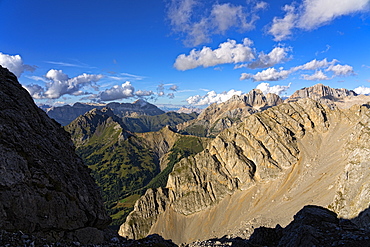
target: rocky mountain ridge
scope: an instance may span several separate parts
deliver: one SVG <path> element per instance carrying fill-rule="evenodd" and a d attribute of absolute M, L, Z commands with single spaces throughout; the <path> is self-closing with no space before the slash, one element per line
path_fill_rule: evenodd
<path fill-rule="evenodd" d="M 57 107 L 53 107 L 46 110 L 48 116 L 54 119 L 62 125 L 65 126 L 67 125 L 79 116 L 84 114 L 89 111 L 95 108 L 98 109 L 102 109 L 106 107 L 112 109 L 113 113 L 119 117 L 127 117 L 150 116 L 158 115 L 166 113 L 158 108 L 158 107 L 143 100 L 139 99 L 132 103 L 120 103 L 114 102 L 106 104 L 87 104 L 78 102 L 71 106 L 67 105 Z"/>
<path fill-rule="evenodd" d="M 241 95 L 235 95 L 226 102 L 218 104 L 215 103 L 209 106 L 200 113 L 197 119 L 177 125 L 177 129 L 182 132 L 199 136 L 215 136 L 220 132 L 236 123 L 243 121 L 244 118 L 250 115 L 276 105 L 283 103 L 282 99 L 277 94 L 268 94 L 265 96 L 260 89 L 254 89 L 247 94 Z"/>
<path fill-rule="evenodd" d="M 121 226 L 120 235 L 138 239 L 149 233 L 159 233 L 177 243 L 190 242 L 196 239 L 203 239 L 224 235 L 226 231 L 233 236 L 249 236 L 252 229 L 263 225 L 268 226 L 279 223 L 286 225 L 293 214 L 305 205 L 312 203 L 333 209 L 339 216 L 348 218 L 353 217 L 369 206 L 368 202 L 370 198 L 369 187 L 368 155 L 370 114 L 366 106 L 354 106 L 348 110 L 330 107 L 310 99 L 302 99 L 295 102 L 286 103 L 249 116 L 240 123 L 222 131 L 200 154 L 184 159 L 177 163 L 169 177 L 166 188 L 150 190 L 136 202 L 134 211 L 128 216 L 126 223 Z M 273 215 L 277 210 L 279 215 Z"/>

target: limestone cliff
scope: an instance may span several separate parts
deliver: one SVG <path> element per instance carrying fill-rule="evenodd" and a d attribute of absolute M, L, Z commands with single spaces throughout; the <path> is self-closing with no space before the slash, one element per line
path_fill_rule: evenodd
<path fill-rule="evenodd" d="M 362 95 L 357 95 L 354 91 L 342 88 L 332 88 L 319 83 L 310 87 L 300 89 L 293 93 L 289 98 L 284 101 L 287 102 L 294 102 L 300 99 L 305 98 L 310 98 L 315 100 L 323 104 L 325 104 L 332 108 L 338 107 L 340 108 L 347 109 L 354 105 L 361 105 L 365 103 L 370 102 L 370 96 Z"/>
<path fill-rule="evenodd" d="M 273 107 L 247 117 L 242 122 L 222 131 L 200 154 L 184 159 L 177 163 L 169 177 L 165 193 L 156 194 L 139 199 L 133 212 L 129 216 L 130 221 L 121 226 L 120 235 L 139 238 L 149 233 L 158 233 L 179 243 L 226 235 L 248 237 L 256 226 L 272 226 L 278 223 L 284 225 L 289 223 L 294 213 L 307 204 L 315 204 L 331 208 L 342 217 L 351 217 L 368 207 L 369 197 L 369 157 L 368 153 L 370 110 L 364 106 L 355 106 L 347 110 L 330 107 L 307 98 Z M 149 198 L 159 198 L 165 203 L 160 205 Z"/>
<path fill-rule="evenodd" d="M 105 211 L 99 191 L 87 168 L 79 157 L 75 154 L 73 145 L 68 134 L 63 130 L 59 124 L 52 120 L 40 109 L 34 103 L 30 95 L 18 82 L 15 76 L 0 66 L 0 217 L 0 228 L 9 231 L 20 231 L 36 234 L 53 239 L 77 239 L 83 242 L 95 242 L 101 240 L 102 235 L 97 228 L 103 229 L 111 222 Z"/>
<path fill-rule="evenodd" d="M 283 102 L 279 96 L 274 94 L 268 94 L 265 96 L 260 89 L 254 89 L 247 94 L 241 95 L 235 95 L 228 101 L 218 104 L 215 103 L 204 109 L 196 119 L 177 126 L 180 131 L 200 136 L 214 136 L 223 130 L 229 127 L 235 123 L 239 123 L 245 118 L 250 115 L 268 108 L 282 103 Z"/>
<path fill-rule="evenodd" d="M 357 96 L 357 95 L 354 91 L 341 88 L 339 89 L 331 88 L 320 83 L 310 87 L 304 88 L 298 90 L 290 96 L 288 100 L 289 102 L 304 98 L 310 98 L 315 100 L 319 100 L 323 98 L 329 99 L 332 100 L 349 96 Z"/>

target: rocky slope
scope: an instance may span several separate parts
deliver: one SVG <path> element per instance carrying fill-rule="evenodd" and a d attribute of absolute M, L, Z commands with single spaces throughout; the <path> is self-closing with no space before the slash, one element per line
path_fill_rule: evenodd
<path fill-rule="evenodd" d="M 136 202 L 134 210 L 128 217 L 126 223 L 121 226 L 120 235 L 138 239 L 149 233 L 158 233 L 178 243 L 189 242 L 199 239 L 205 239 L 224 235 L 248 237 L 257 226 L 273 226 L 278 223 L 284 226 L 289 223 L 294 213 L 307 204 L 314 204 L 333 209 L 341 217 L 350 219 L 369 206 L 370 194 L 369 148 L 370 140 L 370 110 L 364 106 L 354 106 L 347 110 L 330 107 L 310 99 L 302 99 L 295 102 L 283 104 L 252 115 L 246 118 L 242 122 L 223 131 L 199 154 L 181 160 L 170 174 L 166 188 L 147 191 L 145 195 Z"/>
<path fill-rule="evenodd" d="M 240 96 L 236 95 L 226 102 L 218 104 L 214 103 L 201 112 L 197 119 L 180 124 L 177 127 L 180 132 L 201 136 L 214 136 L 223 130 L 229 127 L 235 123 L 239 123 L 245 118 L 250 115 L 276 105 L 283 103 L 283 102 L 279 96 L 275 94 L 268 94 L 265 96 L 260 89 L 254 89 L 248 93 Z"/>
<path fill-rule="evenodd" d="M 75 154 L 73 145 L 68 134 L 63 130 L 59 124 L 47 117 L 46 113 L 37 107 L 28 93 L 18 82 L 15 76 L 0 66 L 0 202 L 0 229 L 11 231 L 21 231 L 38 235 L 51 239 L 78 240 L 82 242 L 98 242 L 102 240 L 103 236 L 100 230 L 106 228 L 110 221 L 104 209 L 102 200 L 98 189 L 87 168 L 79 157 Z"/>
<path fill-rule="evenodd" d="M 53 107 L 47 110 L 48 116 L 54 119 L 62 125 L 65 126 L 67 125 L 79 116 L 84 114 L 89 111 L 95 108 L 100 109 L 107 107 L 113 110 L 114 114 L 121 118 L 124 117 L 152 116 L 163 114 L 164 112 L 154 105 L 149 103 L 142 100 L 138 100 L 132 103 L 118 103 L 114 102 L 106 104 L 94 104 L 76 103 L 72 106 L 68 105 L 57 107 Z"/>

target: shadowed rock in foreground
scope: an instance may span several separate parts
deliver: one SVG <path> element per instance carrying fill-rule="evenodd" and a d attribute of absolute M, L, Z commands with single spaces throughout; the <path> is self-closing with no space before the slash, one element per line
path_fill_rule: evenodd
<path fill-rule="evenodd" d="M 210 246 L 246 246 L 255 247 L 259 246 L 276 247 L 290 247 L 333 246 L 370 246 L 370 229 L 355 223 L 365 221 L 369 222 L 369 214 L 366 210 L 353 220 L 349 220 L 337 218 L 337 214 L 320 206 L 307 205 L 294 216 L 294 220 L 283 229 L 279 224 L 274 228 L 261 227 L 256 229 L 249 240 L 239 238 L 229 239 L 227 238 L 215 239 L 188 244 L 187 247 Z"/>
<path fill-rule="evenodd" d="M 30 95 L 18 82 L 16 77 L 6 69 L 0 67 L 0 220 L 0 229 L 12 232 L 20 231 L 53 240 L 61 239 L 89 243 L 102 242 L 104 237 L 101 229 L 105 229 L 111 221 L 104 209 L 102 200 L 97 186 L 89 174 L 89 170 L 75 153 L 73 145 L 69 135 L 61 127 L 58 123 L 51 119 L 40 109 L 35 105 Z"/>

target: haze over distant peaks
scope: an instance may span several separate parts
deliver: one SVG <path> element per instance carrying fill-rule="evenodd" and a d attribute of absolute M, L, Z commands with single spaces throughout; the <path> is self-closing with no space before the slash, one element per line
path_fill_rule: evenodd
<path fill-rule="evenodd" d="M 116 115 L 120 117 L 136 117 L 146 115 L 151 116 L 163 114 L 164 112 L 154 105 L 147 102 L 140 99 L 132 103 L 120 103 L 114 102 L 106 104 L 92 104 L 76 102 L 73 106 L 68 105 L 57 107 L 52 107 L 46 111 L 49 117 L 53 118 L 62 125 L 64 126 L 68 124 L 78 117 L 95 108 L 100 109 L 107 107 L 111 108 Z"/>

